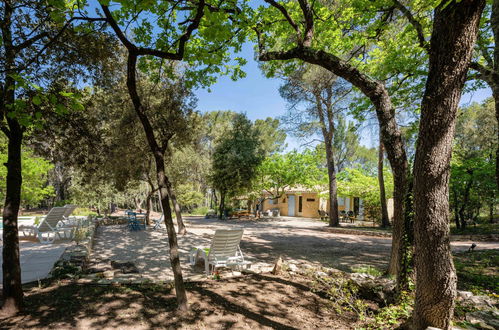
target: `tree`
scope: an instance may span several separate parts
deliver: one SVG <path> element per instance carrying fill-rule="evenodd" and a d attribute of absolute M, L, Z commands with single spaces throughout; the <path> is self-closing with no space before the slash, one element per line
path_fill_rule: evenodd
<path fill-rule="evenodd" d="M 494 117 L 494 101 L 491 97 L 481 104 L 473 104 L 458 111 L 456 126 L 456 131 L 453 143 L 453 151 L 451 165 L 450 190 L 450 199 L 457 228 L 466 228 L 466 220 L 476 220 L 482 207 L 489 207 L 492 222 L 498 187 L 494 184 L 495 148 L 498 142 L 497 137 L 497 122 Z"/>
<path fill-rule="evenodd" d="M 280 87 L 280 94 L 290 103 L 290 107 L 288 116 L 292 118 L 287 120 L 302 134 L 307 131 L 314 133 L 318 130 L 325 147 L 326 161 L 326 165 L 328 176 L 329 204 L 329 226 L 339 226 L 339 215 L 338 208 L 337 191 L 335 158 L 339 157 L 335 152 L 335 141 L 338 146 L 338 138 L 335 139 L 336 126 L 335 123 L 341 112 L 345 112 L 345 105 L 347 97 L 351 90 L 347 84 L 329 71 L 317 66 L 303 66 L 291 74 L 286 77 L 286 84 Z M 307 107 L 305 111 L 306 114 L 298 113 L 298 108 L 301 103 L 305 103 Z"/>
<path fill-rule="evenodd" d="M 67 7 L 65 2 L 49 1 L 20 2 L 13 0 L 5 0 L 0 3 L 0 28 L 1 32 L 0 57 L 0 129 L 8 139 L 6 187 L 6 194 L 3 215 L 3 300 L 2 311 L 7 314 L 15 313 L 23 308 L 18 238 L 17 219 L 21 199 L 22 167 L 21 146 L 26 129 L 43 120 L 43 115 L 40 108 L 47 105 L 57 112 L 65 112 L 69 109 L 58 103 L 58 95 L 47 95 L 40 84 L 48 71 L 54 72 L 64 66 L 63 74 L 71 72 L 73 78 L 80 78 L 88 75 L 94 71 L 90 66 L 86 66 L 88 62 L 79 67 L 74 63 L 65 62 L 68 58 L 56 52 L 50 52 L 55 44 L 64 45 L 66 41 L 61 43 L 60 40 L 64 37 L 72 34 L 73 38 L 68 38 L 67 43 L 81 39 L 89 40 L 71 28 L 73 18 L 65 19 L 72 15 L 72 8 Z M 77 102 L 72 103 L 77 106 Z"/>
<path fill-rule="evenodd" d="M 219 218 L 223 219 L 225 214 L 225 205 L 226 197 L 235 195 L 249 189 L 256 174 L 256 169 L 263 159 L 263 153 L 261 149 L 261 141 L 257 131 L 249 120 L 242 114 L 236 114 L 233 119 L 232 129 L 217 142 L 212 157 L 212 172 L 210 179 L 213 187 L 220 192 Z"/>
<path fill-rule="evenodd" d="M 414 165 L 414 200 L 415 208 L 414 231 L 415 236 L 416 296 L 414 312 L 414 324 L 416 328 L 425 328 L 429 326 L 450 329 L 456 293 L 456 276 L 451 254 L 448 223 L 449 215 L 448 193 L 449 187 L 450 162 L 457 108 L 465 81 L 472 52 L 477 36 L 479 20 L 486 1 L 455 1 L 442 3 L 435 9 L 429 56 L 429 70 L 425 93 L 422 101 L 420 126 Z"/>
<path fill-rule="evenodd" d="M 407 272 L 399 268 L 404 258 L 411 252 L 404 249 L 401 243 L 404 232 L 404 204 L 407 188 L 408 164 L 403 139 L 395 118 L 395 107 L 385 82 L 392 76 L 393 71 L 406 72 L 408 61 L 381 61 L 385 67 L 381 72 L 377 72 L 381 79 L 372 78 L 369 71 L 376 71 L 373 67 L 357 65 L 364 54 L 363 49 L 382 51 L 385 46 L 392 52 L 390 56 L 397 56 L 397 52 L 402 52 L 402 48 L 394 49 L 384 42 L 383 38 L 393 39 L 398 32 L 392 26 L 387 24 L 393 16 L 396 7 L 379 8 L 370 3 L 360 4 L 345 4 L 334 8 L 318 2 L 311 3 L 306 0 L 299 0 L 298 4 L 289 2 L 279 3 L 273 0 L 266 0 L 270 7 L 261 9 L 255 16 L 258 23 L 254 28 L 257 38 L 260 61 L 286 61 L 293 66 L 293 59 L 320 66 L 347 81 L 369 98 L 376 111 L 384 143 L 394 176 L 395 189 L 394 194 L 394 219 L 390 273 L 397 274 L 399 292 L 407 288 L 407 279 L 400 278 Z M 422 53 L 410 38 L 404 37 L 396 40 L 409 46 L 404 51 L 411 49 L 411 66 L 418 63 L 421 59 L 416 57 Z M 381 40 L 376 47 L 370 48 L 370 40 L 376 41 Z M 328 19 L 317 18 L 316 12 L 322 12 Z M 316 31 L 324 31 L 322 39 Z M 332 53 L 331 49 L 339 49 L 338 54 Z M 372 39 L 367 38 L 372 34 L 376 36 Z M 408 54 L 400 54 L 401 59 Z M 343 17 L 335 21 L 335 17 Z M 363 72 L 362 67 L 367 67 Z"/>
<path fill-rule="evenodd" d="M 23 149 L 21 157 L 23 166 L 22 169 L 23 184 L 21 190 L 21 205 L 26 206 L 33 206 L 35 205 L 44 199 L 54 194 L 54 187 L 47 184 L 48 175 L 49 171 L 53 168 L 52 164 L 43 158 L 34 156 L 31 150 L 24 148 Z M 5 180 L 7 172 L 6 167 L 0 167 L 0 201 L 5 200 L 6 194 Z M 7 145 L 0 135 L 0 163 L 7 163 L 7 155 L 6 150 Z"/>
<path fill-rule="evenodd" d="M 261 148 L 264 152 L 266 156 L 274 154 L 278 152 L 282 152 L 286 146 L 285 142 L 286 138 L 286 132 L 280 128 L 280 123 L 279 119 L 275 119 L 268 116 L 265 120 L 259 119 L 255 120 L 254 127 L 258 132 L 260 138 L 261 144 Z"/>

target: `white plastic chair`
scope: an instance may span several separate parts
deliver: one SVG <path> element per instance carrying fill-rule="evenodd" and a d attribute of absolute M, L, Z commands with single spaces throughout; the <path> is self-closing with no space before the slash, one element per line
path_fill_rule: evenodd
<path fill-rule="evenodd" d="M 244 266 L 246 267 L 251 264 L 245 260 L 239 246 L 243 233 L 243 229 L 217 229 L 209 248 L 203 247 L 193 247 L 190 253 L 190 262 L 193 266 L 199 258 L 204 259 L 205 265 L 205 272 L 208 277 L 210 274 L 210 266 L 213 266 L 213 271 L 221 267 L 230 267 L 228 268 L 236 267 L 240 268 Z"/>

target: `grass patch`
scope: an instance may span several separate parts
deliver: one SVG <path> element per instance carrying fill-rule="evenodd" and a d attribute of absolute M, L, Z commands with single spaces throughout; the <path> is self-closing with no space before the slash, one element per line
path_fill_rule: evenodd
<path fill-rule="evenodd" d="M 475 225 L 470 224 L 464 229 L 457 229 L 453 222 L 450 229 L 452 235 L 499 235 L 499 223 L 491 223 L 483 221 L 485 222 L 480 222 Z"/>
<path fill-rule="evenodd" d="M 473 292 L 476 296 L 477 294 L 484 295 L 482 294 L 498 297 L 499 289 L 499 281 L 496 280 L 499 276 L 499 250 L 486 250 L 471 252 L 459 253 L 454 256 L 454 263 L 456 268 L 458 279 L 458 289 Z"/>
<path fill-rule="evenodd" d="M 383 272 L 375 267 L 369 265 L 365 266 L 353 267 L 352 270 L 355 273 L 363 273 L 377 277 L 379 277 L 383 275 Z"/>

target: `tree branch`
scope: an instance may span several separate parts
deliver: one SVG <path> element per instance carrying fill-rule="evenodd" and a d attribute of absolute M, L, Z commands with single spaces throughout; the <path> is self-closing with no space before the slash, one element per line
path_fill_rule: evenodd
<path fill-rule="evenodd" d="M 305 30 L 303 36 L 302 45 L 308 47 L 310 47 L 312 42 L 313 36 L 313 31 L 314 23 L 313 12 L 310 5 L 307 1 L 308 0 L 298 0 L 299 3 L 304 16 L 305 22 Z"/>
<path fill-rule="evenodd" d="M 409 9 L 404 6 L 399 0 L 393 0 L 395 7 L 401 11 L 402 13 L 407 19 L 411 25 L 415 28 L 417 35 L 420 47 L 424 49 L 429 52 L 430 51 L 430 47 L 428 43 L 426 41 L 424 35 L 424 31 L 422 26 L 420 22 L 417 20 L 415 18 L 412 14 Z"/>
<path fill-rule="evenodd" d="M 287 11 L 285 7 L 273 0 L 263 0 L 280 11 L 294 30 L 295 30 L 297 34 L 300 38 L 301 40 L 301 32 L 299 26 L 296 24 Z"/>
<path fill-rule="evenodd" d="M 478 72 L 480 74 L 476 77 L 486 82 L 489 86 L 493 87 L 499 84 L 499 74 L 477 62 L 471 62 L 469 67 L 474 70 Z"/>

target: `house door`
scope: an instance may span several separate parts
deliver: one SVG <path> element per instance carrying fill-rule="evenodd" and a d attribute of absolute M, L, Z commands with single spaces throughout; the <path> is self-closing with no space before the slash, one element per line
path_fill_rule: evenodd
<path fill-rule="evenodd" d="M 293 195 L 288 195 L 288 216 L 295 216 L 295 196 Z"/>

